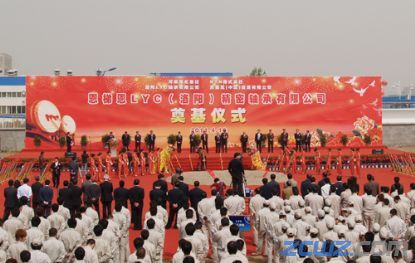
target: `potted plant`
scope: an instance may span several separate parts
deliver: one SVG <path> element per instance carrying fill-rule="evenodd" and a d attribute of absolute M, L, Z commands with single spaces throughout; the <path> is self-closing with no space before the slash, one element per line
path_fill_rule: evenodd
<path fill-rule="evenodd" d="M 367 135 L 364 135 L 363 140 L 366 145 L 370 145 L 372 140 L 371 139 L 370 135 L 369 134 L 365 134 Z"/>
<path fill-rule="evenodd" d="M 33 140 L 34 144 L 36 147 L 40 147 L 41 145 L 41 141 L 40 136 L 35 136 Z"/>
<path fill-rule="evenodd" d="M 341 140 L 340 141 L 343 146 L 346 146 L 349 140 L 347 135 L 342 135 Z"/>
<path fill-rule="evenodd" d="M 167 139 L 167 143 L 174 146 L 176 144 L 177 140 L 177 139 L 176 135 L 172 134 L 168 135 Z"/>
<path fill-rule="evenodd" d="M 82 135 L 81 138 L 81 139 L 80 143 L 83 149 L 84 151 L 88 143 L 88 140 L 86 135 Z"/>
<path fill-rule="evenodd" d="M 318 135 L 321 147 L 325 147 L 327 143 L 327 137 L 323 132 L 321 129 L 318 129 L 316 130 Z"/>
<path fill-rule="evenodd" d="M 61 138 L 60 136 L 58 143 L 59 141 L 59 145 L 62 149 L 65 145 L 66 143 L 66 137 L 62 136 Z"/>
<path fill-rule="evenodd" d="M 201 143 L 201 135 L 200 134 L 196 134 L 194 139 L 194 143 L 196 147 L 199 147 Z"/>

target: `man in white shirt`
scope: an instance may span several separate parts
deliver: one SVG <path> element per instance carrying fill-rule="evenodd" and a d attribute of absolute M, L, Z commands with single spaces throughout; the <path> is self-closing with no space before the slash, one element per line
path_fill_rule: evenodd
<path fill-rule="evenodd" d="M 403 238 L 406 232 L 406 224 L 397 214 L 397 210 L 395 209 L 391 209 L 390 213 L 391 217 L 388 221 L 387 219 L 386 225 L 387 229 L 391 232 L 392 236 L 395 240 L 399 240 Z"/>
<path fill-rule="evenodd" d="M 30 201 L 30 200 L 32 196 L 32 188 L 28 185 L 29 181 L 28 177 L 23 179 L 23 183 L 17 190 L 17 198 L 19 199 L 24 196 L 25 197 Z"/>

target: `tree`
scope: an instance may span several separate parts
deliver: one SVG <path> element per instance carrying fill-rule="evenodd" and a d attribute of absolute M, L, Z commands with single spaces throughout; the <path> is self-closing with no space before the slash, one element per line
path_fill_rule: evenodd
<path fill-rule="evenodd" d="M 252 69 L 250 75 L 251 76 L 265 76 L 267 75 L 265 70 L 260 67 L 256 67 Z"/>

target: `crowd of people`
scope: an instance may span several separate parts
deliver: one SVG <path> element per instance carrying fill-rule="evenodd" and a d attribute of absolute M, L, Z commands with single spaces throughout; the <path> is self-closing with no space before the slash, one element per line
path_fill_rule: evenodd
<path fill-rule="evenodd" d="M 107 174 L 103 176 L 103 182 L 99 182 L 87 174 L 83 182 L 79 182 L 77 176 L 72 176 L 59 187 L 56 198 L 49 179 L 42 182 L 38 176 L 31 183 L 26 177 L 22 182 L 10 180 L 4 191 L 4 214 L 0 224 L 0 262 L 115 262 L 163 262 L 166 229 L 177 229 L 180 237 L 177 250 L 172 259 L 174 263 L 206 262 L 241 263 L 248 262 L 246 234 L 231 220 L 232 216 L 250 215 L 255 249 L 253 256 L 262 257 L 263 262 L 391 262 L 414 262 L 415 242 L 415 183 L 406 193 L 397 176 L 390 187 L 380 186 L 372 175 L 367 176 L 368 182 L 361 187 L 354 176 L 345 181 L 339 175 L 334 182 L 328 172 L 323 172 L 321 181 L 310 175 L 299 184 L 289 172 L 284 182 L 277 182 L 275 173 L 262 180 L 263 185 L 254 190 L 254 196 L 244 197 L 238 186 L 228 187 L 218 179 L 212 184 L 210 193 L 205 192 L 196 180 L 192 187 L 186 184 L 179 168 L 168 182 L 161 173 L 149 191 L 140 186 L 140 180 L 135 178 L 132 186 L 127 187 L 121 179 L 115 187 Z M 239 170 L 238 155 L 235 155 L 235 161 L 229 168 L 233 178 L 244 174 Z M 130 238 L 130 228 L 141 231 L 139 235 Z M 144 211 L 145 196 L 149 197 L 150 203 L 148 211 Z M 134 251 L 130 251 L 130 240 L 132 240 Z"/>

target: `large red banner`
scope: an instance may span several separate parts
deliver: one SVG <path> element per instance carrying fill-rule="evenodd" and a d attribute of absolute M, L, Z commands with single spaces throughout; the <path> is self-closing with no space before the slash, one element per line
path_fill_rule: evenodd
<path fill-rule="evenodd" d="M 34 147 L 33 138 L 37 136 L 41 138 L 43 147 L 58 147 L 57 137 L 67 132 L 74 133 L 77 143 L 82 135 L 86 135 L 91 142 L 100 143 L 101 137 L 111 131 L 119 138 L 127 130 L 132 137 L 137 130 L 144 136 L 152 129 L 157 136 L 156 145 L 162 146 L 167 143 L 166 137 L 179 131 L 184 135 L 186 145 L 187 135 L 192 131 L 199 133 L 207 129 L 213 145 L 213 135 L 225 129 L 229 130 L 229 145 L 239 145 L 239 139 L 242 132 L 246 132 L 252 142 L 257 129 L 266 134 L 270 128 L 277 135 L 284 128 L 289 132 L 291 141 L 296 128 L 302 131 L 309 130 L 313 135 L 312 145 L 319 146 L 319 139 L 316 130 L 320 128 L 325 134 L 334 135 L 340 133 L 352 136 L 352 131 L 357 131 L 363 136 L 376 129 L 377 142 L 381 144 L 381 77 L 375 77 L 164 77 L 142 76 L 71 76 L 67 77 L 33 76 L 27 78 L 27 104 L 28 108 L 26 149 Z"/>

